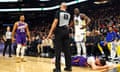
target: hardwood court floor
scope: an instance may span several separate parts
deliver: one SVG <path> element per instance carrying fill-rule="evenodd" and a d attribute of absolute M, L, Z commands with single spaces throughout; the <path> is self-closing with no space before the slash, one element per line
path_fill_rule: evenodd
<path fill-rule="evenodd" d="M 27 62 L 16 63 L 15 58 L 15 56 L 14 56 L 11 58 L 10 59 L 7 55 L 6 57 L 0 56 L 0 72 L 52 72 L 53 67 L 54 69 L 54 64 L 52 64 L 51 59 L 46 58 L 34 57 L 26 57 Z M 73 71 L 71 72 L 102 72 L 100 71 L 94 71 L 89 68 L 75 67 L 73 67 Z M 66 72 L 63 70 L 64 66 L 65 65 L 62 65 L 62 72 Z"/>

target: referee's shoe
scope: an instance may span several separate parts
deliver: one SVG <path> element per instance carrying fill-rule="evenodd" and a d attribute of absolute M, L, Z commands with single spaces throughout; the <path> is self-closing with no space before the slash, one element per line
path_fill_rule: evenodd
<path fill-rule="evenodd" d="M 53 69 L 53 72 L 61 72 L 61 70 L 57 69 Z"/>
<path fill-rule="evenodd" d="M 72 71 L 72 69 L 70 68 L 64 68 L 64 71 Z"/>
<path fill-rule="evenodd" d="M 68 71 L 71 72 L 73 70 L 70 68 L 64 68 L 64 71 Z M 53 72 L 61 72 L 61 70 L 55 69 L 53 69 Z"/>

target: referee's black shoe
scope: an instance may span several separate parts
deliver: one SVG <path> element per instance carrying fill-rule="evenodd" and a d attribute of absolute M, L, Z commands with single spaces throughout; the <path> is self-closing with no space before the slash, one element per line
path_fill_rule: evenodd
<path fill-rule="evenodd" d="M 61 70 L 57 69 L 53 69 L 53 72 L 61 72 Z"/>
<path fill-rule="evenodd" d="M 11 58 L 13 56 L 10 55 L 9 57 Z"/>
<path fill-rule="evenodd" d="M 72 69 L 70 68 L 66 68 L 68 67 L 64 68 L 64 71 L 72 71 Z"/>

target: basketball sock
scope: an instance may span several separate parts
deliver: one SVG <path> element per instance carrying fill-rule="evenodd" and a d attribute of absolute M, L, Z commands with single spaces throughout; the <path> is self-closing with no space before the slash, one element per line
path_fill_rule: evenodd
<path fill-rule="evenodd" d="M 19 43 L 17 46 L 16 53 L 16 57 L 19 57 L 20 49 L 21 49 L 21 45 Z"/>
<path fill-rule="evenodd" d="M 77 51 L 77 55 L 81 55 L 81 49 L 80 42 L 76 42 Z"/>
<path fill-rule="evenodd" d="M 111 51 L 110 52 L 111 58 L 115 58 L 116 54 L 116 51 L 114 43 L 112 43 L 111 46 Z"/>
<path fill-rule="evenodd" d="M 81 42 L 81 46 L 83 50 L 83 55 L 86 56 L 86 51 L 85 42 Z"/>
<path fill-rule="evenodd" d="M 23 46 L 21 49 L 21 58 L 24 58 L 25 48 L 27 47 Z"/>

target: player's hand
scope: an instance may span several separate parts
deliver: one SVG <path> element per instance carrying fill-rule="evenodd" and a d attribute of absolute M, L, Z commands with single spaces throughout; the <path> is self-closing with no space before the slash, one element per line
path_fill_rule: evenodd
<path fill-rule="evenodd" d="M 29 37 L 28 41 L 31 42 L 31 39 Z"/>
<path fill-rule="evenodd" d="M 4 39 L 5 42 L 8 40 Z"/>
<path fill-rule="evenodd" d="M 47 39 L 50 39 L 52 35 L 50 32 L 47 37 Z"/>
<path fill-rule="evenodd" d="M 86 28 L 86 25 L 84 25 L 79 29 L 83 29 Z"/>
<path fill-rule="evenodd" d="M 108 45 L 107 44 L 107 42 L 104 42 L 104 46 Z"/>
<path fill-rule="evenodd" d="M 52 37 L 48 35 L 46 39 L 50 39 Z"/>

